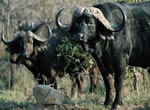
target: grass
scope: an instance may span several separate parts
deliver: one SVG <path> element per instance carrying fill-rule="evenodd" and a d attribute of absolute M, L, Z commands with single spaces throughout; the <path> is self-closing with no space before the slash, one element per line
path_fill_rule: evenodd
<path fill-rule="evenodd" d="M 36 104 L 35 98 L 33 97 L 32 93 L 32 89 L 35 85 L 36 84 L 30 72 L 23 67 L 21 67 L 21 73 L 18 69 L 15 75 L 16 79 L 16 83 L 14 85 L 12 89 L 7 89 L 9 88 L 3 87 L 4 88 L 0 90 L 0 110 L 28 110 L 30 106 L 31 105 Z M 66 98 L 64 99 L 64 103 L 66 104 L 68 108 L 73 108 L 79 110 L 104 110 L 106 109 L 103 104 L 104 100 L 105 92 L 104 86 L 102 81 L 100 80 L 96 93 L 89 93 L 88 88 L 89 90 L 89 80 L 88 76 L 85 76 L 84 83 L 83 95 L 82 98 L 80 98 L 76 95 L 77 96 L 71 97 L 70 94 L 71 82 L 68 75 L 67 75 L 61 79 L 57 78 L 58 85 L 59 89 L 61 92 Z M 149 110 L 150 108 L 150 93 L 149 95 L 150 87 L 150 83 L 148 82 L 147 81 L 146 87 L 140 87 L 138 91 L 133 91 L 133 89 L 129 86 L 125 86 L 124 89 L 124 104 L 121 108 L 120 110 Z M 130 85 L 132 81 L 130 80 L 126 80 L 125 83 L 125 85 L 129 85 L 126 83 L 130 83 Z M 1 88 L 3 86 L 5 82 L 1 83 L 0 84 Z"/>

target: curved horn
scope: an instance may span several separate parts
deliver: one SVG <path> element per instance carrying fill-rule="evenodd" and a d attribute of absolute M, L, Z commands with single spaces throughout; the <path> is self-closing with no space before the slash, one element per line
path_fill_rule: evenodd
<path fill-rule="evenodd" d="M 62 24 L 60 19 L 59 19 L 61 12 L 65 9 L 63 8 L 61 9 L 60 9 L 56 15 L 56 24 L 59 29 L 63 31 L 68 32 L 69 31 L 71 26 L 68 24 Z"/>
<path fill-rule="evenodd" d="M 1 37 L 2 42 L 6 45 L 10 46 L 10 45 L 14 44 L 14 41 L 16 41 L 16 37 L 12 40 L 9 41 L 5 39 L 4 32 L 3 34 L 4 30 L 2 30 Z"/>
<path fill-rule="evenodd" d="M 43 39 L 39 37 L 39 36 L 35 34 L 31 31 L 29 31 L 27 32 L 27 36 L 28 36 L 32 37 L 41 42 L 46 42 L 51 35 L 51 30 L 49 25 L 47 24 L 49 23 L 45 23 L 48 29 L 48 38 Z"/>
<path fill-rule="evenodd" d="M 101 10 L 95 7 L 93 7 L 89 8 L 89 7 L 84 10 L 84 14 L 88 15 L 88 16 L 92 15 L 97 19 L 109 30 L 113 32 L 117 32 L 123 29 L 124 26 L 127 18 L 126 19 L 126 14 L 124 12 L 121 8 L 120 6 L 119 8 L 119 6 L 115 4 L 119 9 L 122 15 L 122 19 L 121 23 L 116 25 L 112 24 L 106 19 Z"/>
<path fill-rule="evenodd" d="M 52 36 L 51 35 L 51 31 L 50 27 L 46 22 L 46 24 L 48 28 L 48 37 Z"/>
<path fill-rule="evenodd" d="M 119 9 L 122 15 L 122 22 L 121 23 L 116 25 L 112 24 L 111 25 L 113 29 L 112 32 L 118 32 L 122 30 L 124 26 L 127 19 L 125 12 L 120 8 L 122 7 L 120 7 L 117 5 L 116 5 Z"/>
<path fill-rule="evenodd" d="M 31 31 L 27 31 L 27 36 L 32 37 L 41 42 L 45 42 L 49 39 L 42 39 Z"/>

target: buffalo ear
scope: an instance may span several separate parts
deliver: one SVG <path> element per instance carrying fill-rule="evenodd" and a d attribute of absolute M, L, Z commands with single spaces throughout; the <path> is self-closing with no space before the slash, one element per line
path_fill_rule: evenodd
<path fill-rule="evenodd" d="M 104 40 L 114 40 L 114 36 L 113 36 L 112 32 L 107 33 L 103 32 L 99 32 L 99 37 L 103 39 Z"/>
<path fill-rule="evenodd" d="M 114 40 L 114 38 L 113 34 L 111 30 L 109 30 L 105 27 L 100 24 L 98 28 L 98 33 L 99 37 L 103 39 L 104 40 Z"/>

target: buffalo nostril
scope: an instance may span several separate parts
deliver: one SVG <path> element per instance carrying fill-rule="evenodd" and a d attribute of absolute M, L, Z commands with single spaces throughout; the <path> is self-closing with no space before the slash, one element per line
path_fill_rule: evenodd
<path fill-rule="evenodd" d="M 84 35 L 82 34 L 80 34 L 80 39 L 83 39 L 84 37 Z"/>
<path fill-rule="evenodd" d="M 29 54 L 26 50 L 23 54 L 23 57 L 29 58 Z"/>
<path fill-rule="evenodd" d="M 17 59 L 12 57 L 8 60 L 12 63 L 16 63 L 16 61 Z"/>

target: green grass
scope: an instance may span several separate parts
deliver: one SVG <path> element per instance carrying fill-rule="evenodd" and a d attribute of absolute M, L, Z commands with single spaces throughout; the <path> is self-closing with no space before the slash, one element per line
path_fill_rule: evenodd
<path fill-rule="evenodd" d="M 0 88 L 1 86 L 0 93 L 0 110 L 17 110 L 15 109 L 24 110 L 28 110 L 31 105 L 36 104 L 35 98 L 33 97 L 32 93 L 32 89 L 35 85 L 36 83 L 32 75 L 26 68 L 22 67 L 22 66 L 17 69 L 15 74 L 14 77 L 15 82 L 11 90 L 6 86 L 6 83 L 9 83 L 9 72 L 11 71 L 4 71 L 3 69 L 10 66 L 6 62 L 5 66 L 1 66 L 0 71 L 0 73 L 3 72 L 2 76 L 4 77 L 5 76 L 4 80 L 0 80 Z M 66 104 L 68 108 L 76 108 L 80 110 L 81 109 L 85 108 L 89 110 L 105 110 L 105 108 L 103 104 L 105 96 L 105 92 L 104 85 L 102 80 L 99 81 L 98 87 L 96 93 L 89 93 L 89 84 L 90 86 L 89 78 L 86 74 L 84 77 L 84 81 L 83 94 L 82 98 L 79 98 L 76 90 L 77 95 L 73 97 L 71 97 L 70 93 L 71 87 L 71 83 L 72 83 L 68 75 L 60 79 L 58 78 L 57 77 L 58 87 L 61 92 L 66 98 L 64 99 L 64 103 Z M 146 80 L 144 85 L 142 79 L 139 82 L 139 89 L 136 91 L 134 91 L 132 86 L 133 80 L 133 78 L 127 79 L 125 80 L 124 95 L 123 93 L 124 104 L 121 108 L 120 110 L 149 110 L 150 108 L 150 97 L 149 90 L 150 92 L 149 74 L 145 73 L 147 79 Z"/>

